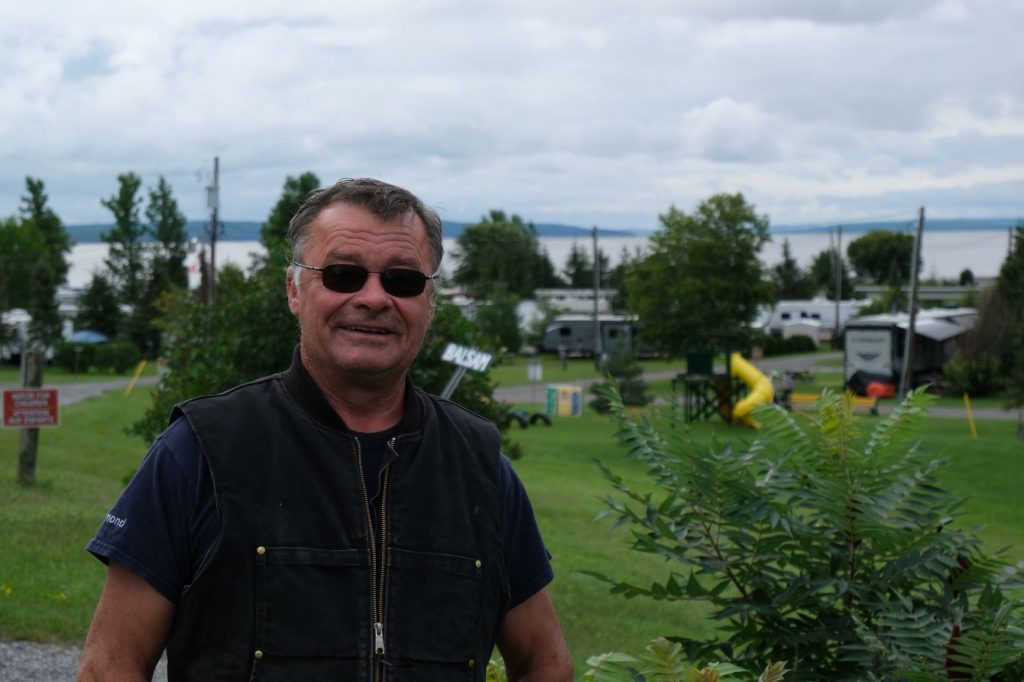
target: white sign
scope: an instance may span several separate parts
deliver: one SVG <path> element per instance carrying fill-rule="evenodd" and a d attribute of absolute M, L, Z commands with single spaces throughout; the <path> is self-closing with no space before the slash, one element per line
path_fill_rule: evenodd
<path fill-rule="evenodd" d="M 479 372 L 486 371 L 493 359 L 493 355 L 472 348 L 464 347 L 449 342 L 442 355 L 442 360 L 465 368 Z"/>

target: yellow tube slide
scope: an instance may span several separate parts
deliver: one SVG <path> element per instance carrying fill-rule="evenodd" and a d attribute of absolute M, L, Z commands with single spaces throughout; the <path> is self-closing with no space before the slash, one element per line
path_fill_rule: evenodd
<path fill-rule="evenodd" d="M 749 394 L 743 399 L 736 403 L 733 409 L 733 420 L 738 423 L 756 428 L 760 426 L 750 416 L 756 406 L 760 404 L 769 404 L 773 402 L 774 390 L 770 379 L 755 366 L 743 358 L 739 352 L 733 352 L 730 356 L 730 369 L 731 375 L 746 383 L 750 390 Z"/>

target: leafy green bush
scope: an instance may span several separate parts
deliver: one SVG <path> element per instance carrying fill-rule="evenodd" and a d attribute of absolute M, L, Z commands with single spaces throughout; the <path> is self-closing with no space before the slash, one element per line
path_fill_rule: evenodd
<path fill-rule="evenodd" d="M 749 680 L 749 671 L 729 663 L 712 663 L 704 667 L 693 666 L 682 657 L 682 645 L 663 638 L 656 638 L 646 649 L 646 654 L 638 658 L 623 653 L 609 653 L 589 658 L 587 662 L 590 668 L 584 675 L 584 680 L 596 682 L 640 682 L 668 680 L 689 680 L 693 682 L 715 682 L 738 675 Z M 769 664 L 757 678 L 758 682 L 782 682 L 786 672 L 785 662 Z"/>
<path fill-rule="evenodd" d="M 665 581 L 642 587 L 592 573 L 612 586 L 612 593 L 664 600 L 694 599 L 709 602 L 723 639 L 710 642 L 676 638 L 690 659 L 725 660 L 752 671 L 756 661 L 787 660 L 795 680 L 875 680 L 1020 679 L 1024 671 L 1024 631 L 1020 603 L 1008 591 L 1020 586 L 1020 570 L 982 552 L 979 538 L 952 525 L 959 501 L 937 485 L 936 472 L 942 464 L 910 442 L 911 428 L 923 415 L 929 397 L 919 389 L 863 438 L 849 397 L 825 392 L 812 415 L 796 417 L 772 405 L 759 410 L 756 417 L 766 426 L 751 445 L 695 445 L 677 408 L 666 409 L 657 429 L 651 421 L 631 422 L 618 397 L 610 395 L 613 412 L 623 421 L 621 438 L 630 455 L 645 462 L 656 489 L 642 492 L 602 466 L 618 495 L 607 496 L 605 515 L 632 528 L 632 549 L 664 557 L 672 566 Z"/>
<path fill-rule="evenodd" d="M 621 346 L 616 346 L 604 364 L 603 370 L 610 380 L 592 386 L 590 390 L 596 395 L 589 403 L 592 408 L 600 414 L 607 414 L 611 408 L 610 402 L 602 387 L 609 386 L 609 381 L 614 383 L 617 391 L 624 405 L 634 407 L 647 405 L 653 399 L 647 394 L 649 384 L 642 379 L 643 369 L 631 352 Z"/>
<path fill-rule="evenodd" d="M 87 373 L 89 369 L 93 364 L 95 345 L 62 341 L 57 341 L 53 347 L 54 354 L 52 360 L 53 364 L 69 372 Z"/>
<path fill-rule="evenodd" d="M 54 344 L 54 364 L 70 372 L 87 373 L 92 369 L 102 372 L 122 374 L 136 366 L 141 359 L 141 355 L 136 346 L 128 340 L 116 340 L 99 344 L 76 343 L 62 341 Z"/>
<path fill-rule="evenodd" d="M 763 347 L 763 353 L 766 356 L 813 352 L 818 349 L 814 342 L 810 337 L 802 335 L 798 335 L 793 337 L 785 338 L 774 336 L 768 336 Z"/>
<path fill-rule="evenodd" d="M 93 353 L 93 364 L 100 372 L 107 371 L 121 375 L 136 366 L 142 358 L 141 353 L 135 344 L 127 340 L 120 339 L 95 345 Z"/>
<path fill-rule="evenodd" d="M 989 395 L 1001 391 L 1003 387 L 1003 377 L 998 358 L 986 353 L 980 353 L 974 359 L 958 351 L 943 366 L 944 379 L 943 392 L 952 395 L 959 395 L 966 393 L 976 396 Z"/>

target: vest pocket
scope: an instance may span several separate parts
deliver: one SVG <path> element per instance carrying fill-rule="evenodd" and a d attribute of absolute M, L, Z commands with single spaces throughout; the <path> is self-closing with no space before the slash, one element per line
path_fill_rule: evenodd
<path fill-rule="evenodd" d="M 339 550 L 287 547 L 267 547 L 259 557 L 259 576 L 256 598 L 256 647 L 261 660 L 257 662 L 257 668 L 281 657 L 320 659 L 365 657 L 369 650 L 370 587 L 369 576 L 369 559 L 366 551 L 354 549 Z"/>
<path fill-rule="evenodd" d="M 489 637 L 490 632 L 483 634 L 478 631 L 485 565 L 475 558 L 452 555 L 416 552 L 391 548 L 388 555 L 387 628 L 387 651 L 385 658 L 389 680 L 468 680 L 487 667 L 487 660 L 478 660 L 479 641 Z"/>

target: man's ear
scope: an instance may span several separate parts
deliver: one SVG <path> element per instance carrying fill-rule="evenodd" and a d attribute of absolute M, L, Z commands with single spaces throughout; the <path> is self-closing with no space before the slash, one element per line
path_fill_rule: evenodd
<path fill-rule="evenodd" d="M 292 314 L 297 316 L 299 311 L 299 284 L 297 279 L 300 275 L 296 268 L 290 266 L 287 271 L 286 278 L 286 283 L 288 302 Z"/>

